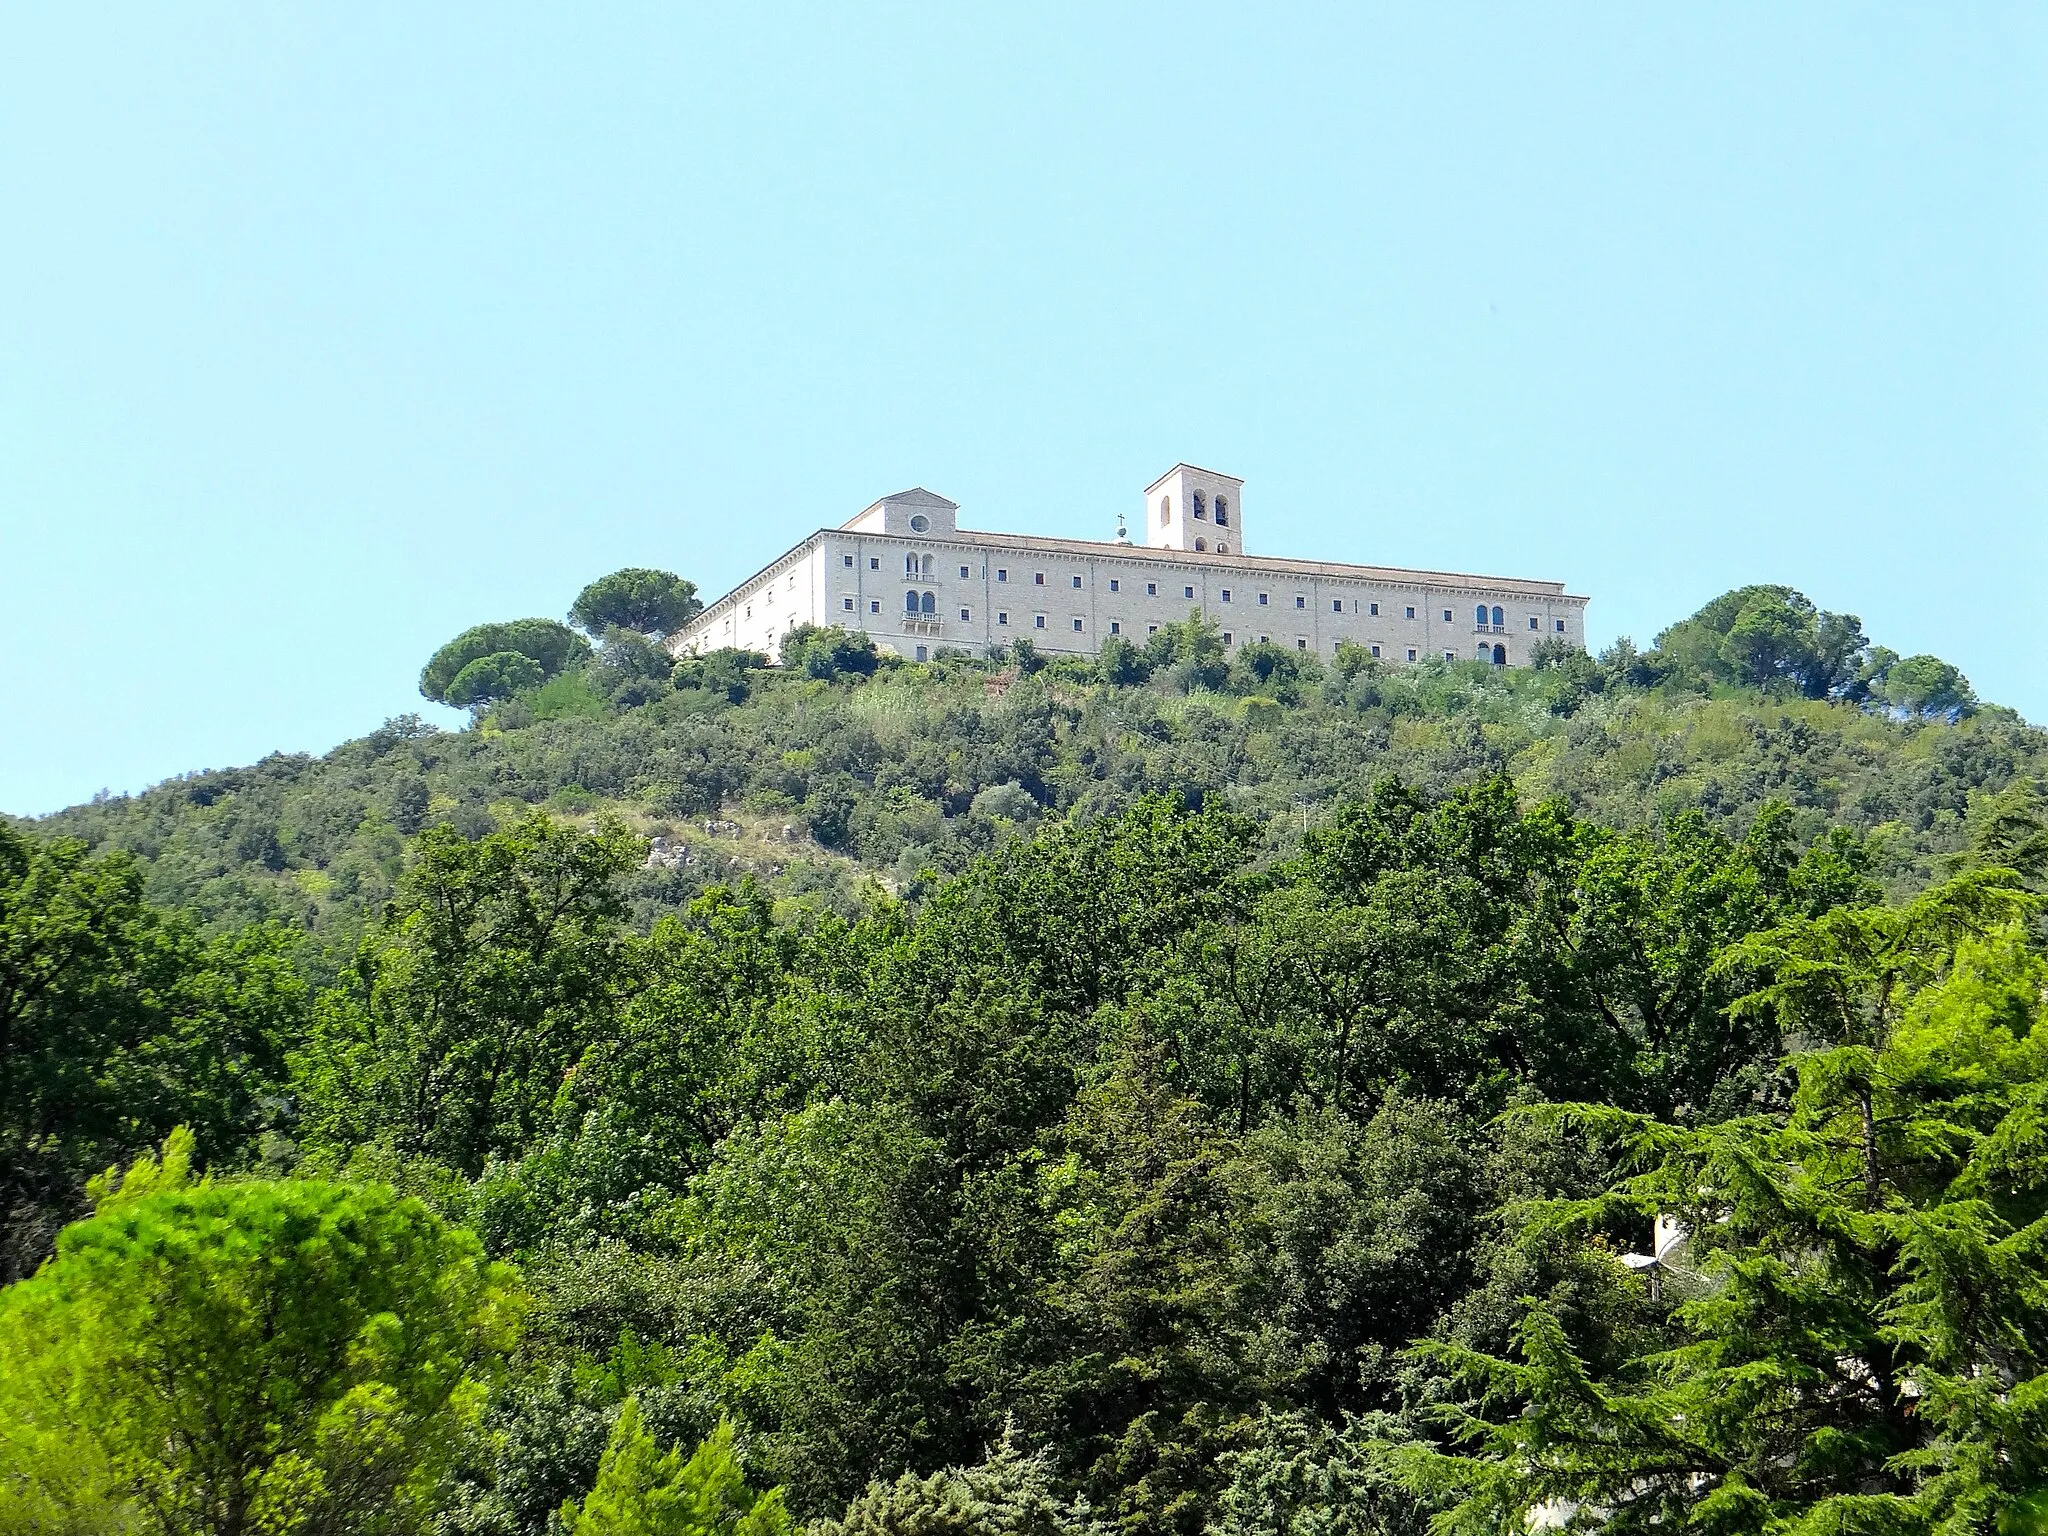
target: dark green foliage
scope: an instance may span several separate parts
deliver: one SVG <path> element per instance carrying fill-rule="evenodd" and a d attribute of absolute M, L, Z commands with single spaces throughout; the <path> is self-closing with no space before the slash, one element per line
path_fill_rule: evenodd
<path fill-rule="evenodd" d="M 782 665 L 809 678 L 827 680 L 844 675 L 858 677 L 872 674 L 880 662 L 873 640 L 864 633 L 834 626 L 824 627 L 801 624 L 792 627 L 784 636 L 780 648 Z"/>
<path fill-rule="evenodd" d="M 207 941 L 182 917 L 143 902 L 141 871 L 125 856 L 92 857 L 78 841 L 32 839 L 0 825 L 0 1279 L 15 1279 L 33 1267 L 62 1223 L 82 1213 L 86 1178 L 154 1144 L 179 1123 L 194 1127 L 204 1156 L 227 1156 L 269 1124 L 284 1051 L 302 1028 L 306 988 L 288 961 L 284 934 L 264 927 Z"/>
<path fill-rule="evenodd" d="M 1815 1425 L 1815 1485 L 1897 1497 L 1947 1477 L 1944 1511 L 2022 1506 L 2029 1329 L 2031 1056 L 2042 961 L 2020 891 L 2048 878 L 2040 734 L 1781 589 L 1747 589 L 1639 652 L 1546 646 L 1530 670 L 1224 644 L 1198 617 L 1088 659 L 942 654 L 911 666 L 838 629 L 792 633 L 778 667 L 743 651 L 671 659 L 647 629 L 611 626 L 598 649 L 451 734 L 402 719 L 319 760 L 282 756 L 64 814 L 103 854 L 30 835 L 6 844 L 41 869 L 9 911 L 86 911 L 51 1050 L 63 1091 L 7 1101 L 25 1146 L 72 1181 L 18 1226 L 19 1264 L 32 1263 L 93 1165 L 142 1146 L 170 1113 L 198 1124 L 224 1163 L 403 1188 L 526 1269 L 532 1324 L 469 1449 L 433 1492 L 445 1529 L 538 1536 L 553 1527 L 738 1529 L 775 1484 L 796 1516 L 837 1530 L 925 1527 L 1154 1536 L 1410 1533 L 1483 1484 L 1530 1447 L 1638 1451 L 1657 1413 L 1727 1429 L 1720 1455 L 1789 1520 L 1804 1507 L 1779 1471 L 1810 1453 L 1711 1405 L 1763 1402 L 1755 1423 Z M 1899 1259 L 1917 1211 L 1995 1270 L 2018 1336 L 1969 1335 L 1922 1427 L 1863 1410 L 1854 1363 L 1918 1301 Z M 1615 1259 L 1676 1210 L 1759 1277 L 1732 1322 L 1669 1270 L 1655 1291 Z M 1572 1486 L 1679 1521 L 1748 1517 L 1640 1464 Z M 1462 1452 L 1435 1417 L 1467 1369 L 1506 1390 Z M 1785 1211 L 1722 1211 L 1746 1157 Z M 142 904 L 142 890 L 195 907 L 204 930 Z M 1818 1408 L 1783 1382 L 1827 1382 Z"/>
<path fill-rule="evenodd" d="M 569 622 L 597 639 L 616 629 L 659 638 L 677 631 L 702 608 L 694 584 L 668 572 L 643 568 L 623 568 L 585 586 L 569 609 Z"/>
<path fill-rule="evenodd" d="M 1974 705 L 1975 697 L 1967 681 L 1954 666 L 1930 655 L 1921 654 L 1894 661 L 1885 668 L 1882 678 L 1882 696 L 1887 704 L 1907 715 L 1952 717 Z"/>
<path fill-rule="evenodd" d="M 1480 1533 L 1520 1527 L 1538 1505 L 1577 1514 L 1582 1528 L 1619 1532 L 1682 1528 L 1722 1532 L 2035 1530 L 2048 1496 L 2048 1287 L 2043 1287 L 2042 1024 L 2047 962 L 2020 925 L 2031 905 L 2006 872 L 1990 871 L 1933 890 L 1903 909 L 1836 911 L 1754 935 L 1726 958 L 1766 982 L 1738 1007 L 1768 1009 L 1813 1045 L 1790 1061 L 1798 1087 L 1788 1116 L 1744 1118 L 1688 1131 L 1600 1106 L 1545 1110 L 1619 1141 L 1630 1173 L 1605 1197 L 1533 1207 L 1522 1216 L 1531 1229 L 1583 1233 L 1609 1224 L 1618 1210 L 1676 1218 L 1687 1236 L 1666 1261 L 1664 1287 L 1619 1358 L 1592 1362 L 1552 1310 L 1529 1301 L 1511 1359 L 1440 1341 L 1416 1353 L 1466 1390 L 1434 1416 L 1464 1454 L 1413 1444 L 1386 1457 L 1416 1495 L 1453 1504 L 1439 1530 Z"/>
<path fill-rule="evenodd" d="M 475 707 L 501 702 L 543 681 L 545 673 L 539 663 L 517 652 L 499 651 L 479 658 L 466 664 L 447 685 L 442 701 L 460 707 Z"/>
<path fill-rule="evenodd" d="M 674 660 L 661 645 L 630 629 L 615 627 L 605 634 L 596 655 L 585 671 L 592 690 L 618 708 L 630 708 L 644 705 L 664 696 L 671 689 Z"/>
<path fill-rule="evenodd" d="M 427 1157 L 473 1174 L 491 1157 L 524 1148 L 542 1128 L 563 1074 L 577 1062 L 620 983 L 617 876 L 638 859 L 639 844 L 620 828 L 580 837 L 535 816 L 472 844 L 448 828 L 423 833 L 414 863 L 375 932 L 363 941 L 341 985 L 322 995 L 311 1035 L 296 1064 L 307 1135 L 339 1149 L 383 1141 L 403 1156 Z"/>
<path fill-rule="evenodd" d="M 672 685 L 681 692 L 699 692 L 720 697 L 727 703 L 738 704 L 747 698 L 751 690 L 749 674 L 768 668 L 768 658 L 762 653 L 725 647 L 698 657 L 687 657 L 675 663 L 671 675 Z"/>
<path fill-rule="evenodd" d="M 539 666 L 543 677 L 551 677 L 589 653 L 589 645 L 574 632 L 553 620 L 522 619 L 502 623 L 482 624 L 467 630 L 438 650 L 423 669 L 420 681 L 421 695 L 438 702 L 450 702 L 449 689 L 471 663 L 502 653 L 517 653 Z"/>

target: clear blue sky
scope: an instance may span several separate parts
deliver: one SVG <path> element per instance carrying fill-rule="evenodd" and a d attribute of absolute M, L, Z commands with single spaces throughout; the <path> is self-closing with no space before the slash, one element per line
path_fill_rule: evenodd
<path fill-rule="evenodd" d="M 805 533 L 913 483 L 956 499 L 971 525 L 1099 537 L 1178 458 L 1244 476 L 1255 550 L 1559 578 L 1592 597 L 1592 640 L 1649 635 L 1735 583 L 1789 581 L 1900 651 L 1932 650 L 1962 665 L 1982 694 L 2048 720 L 2048 10 L 2038 5 L 880 6 L 351 5 L 13 6 L 0 37 L 0 808 L 23 814 L 280 749 L 319 751 L 413 708 L 418 667 L 438 642 L 477 620 L 563 612 L 582 581 L 625 563 L 676 568 L 713 595 Z"/>

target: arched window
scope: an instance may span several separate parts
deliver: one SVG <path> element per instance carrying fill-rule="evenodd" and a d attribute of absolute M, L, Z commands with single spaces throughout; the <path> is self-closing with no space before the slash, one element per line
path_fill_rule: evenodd
<path fill-rule="evenodd" d="M 1199 490 L 1192 492 L 1192 514 L 1195 519 L 1205 519 L 1207 515 L 1204 494 Z"/>
<path fill-rule="evenodd" d="M 1504 611 L 1502 607 L 1496 606 L 1491 609 L 1492 625 L 1497 629 L 1504 626 Z"/>
<path fill-rule="evenodd" d="M 1481 604 L 1476 607 L 1476 627 L 1483 629 L 1488 625 L 1488 611 L 1486 605 Z"/>
<path fill-rule="evenodd" d="M 921 595 L 921 612 L 925 615 L 933 615 L 935 611 L 935 592 L 927 591 Z"/>
<path fill-rule="evenodd" d="M 1159 511 L 1159 519 L 1161 526 L 1165 526 L 1170 521 L 1171 509 L 1171 496 L 1164 496 L 1161 501 Z"/>
<path fill-rule="evenodd" d="M 1228 503 L 1227 498 L 1219 495 L 1215 498 L 1214 507 L 1214 521 L 1220 527 L 1229 526 Z"/>
<path fill-rule="evenodd" d="M 1227 555 L 1229 552 L 1229 547 L 1227 543 L 1223 542 L 1219 542 L 1216 547 L 1216 553 Z"/>
<path fill-rule="evenodd" d="M 1200 538 L 1196 538 L 1194 547 L 1197 552 L 1206 552 L 1206 540 Z"/>
<path fill-rule="evenodd" d="M 906 601 L 905 608 L 907 613 L 916 614 L 919 610 L 919 601 L 918 594 L 914 591 L 906 591 Z"/>
<path fill-rule="evenodd" d="M 1505 645 L 1497 644 L 1493 646 L 1491 658 L 1494 665 L 1501 666 L 1507 663 L 1507 651 Z"/>
<path fill-rule="evenodd" d="M 927 554 L 922 557 L 921 564 L 921 573 L 927 580 L 933 575 L 934 559 L 932 555 Z"/>
<path fill-rule="evenodd" d="M 917 558 L 914 554 L 906 554 L 905 558 L 906 576 L 915 577 L 919 570 Z"/>

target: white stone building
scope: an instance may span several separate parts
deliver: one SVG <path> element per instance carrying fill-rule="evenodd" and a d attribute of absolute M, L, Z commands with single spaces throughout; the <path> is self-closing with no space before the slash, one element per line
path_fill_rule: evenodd
<path fill-rule="evenodd" d="M 1329 656 L 1347 640 L 1396 665 L 1445 656 L 1526 665 L 1537 642 L 1555 637 L 1583 647 L 1585 597 L 1567 594 L 1561 583 L 1247 555 L 1241 480 L 1181 463 L 1143 493 L 1143 543 L 1132 542 L 1120 525 L 1116 541 L 1086 541 L 962 530 L 956 504 L 921 488 L 886 497 L 836 529 L 820 529 L 702 611 L 671 643 L 678 653 L 742 647 L 777 657 L 780 639 L 798 623 L 863 630 L 881 647 L 918 660 L 943 647 L 980 653 L 1022 636 L 1048 654 L 1095 654 L 1108 636 L 1122 634 L 1141 646 L 1154 630 L 1198 611 L 1218 626 L 1231 650 L 1261 640 Z"/>

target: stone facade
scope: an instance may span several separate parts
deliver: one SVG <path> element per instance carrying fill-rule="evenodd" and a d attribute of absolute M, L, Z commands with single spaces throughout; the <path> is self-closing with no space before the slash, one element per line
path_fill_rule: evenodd
<path fill-rule="evenodd" d="M 1357 642 L 1393 665 L 1446 656 L 1526 665 L 1536 644 L 1550 638 L 1583 647 L 1585 597 L 1567 594 L 1560 583 L 1245 555 L 1241 480 L 1179 464 L 1143 493 L 1144 542 L 1070 540 L 963 530 L 955 503 L 919 488 L 885 498 L 837 529 L 821 529 L 705 609 L 671 643 L 679 655 L 732 647 L 777 654 L 782 636 L 799 623 L 866 631 L 879 647 L 919 660 L 944 647 L 979 653 L 1022 635 L 1047 654 L 1094 654 L 1112 633 L 1141 644 L 1160 626 L 1199 612 L 1220 628 L 1230 649 L 1264 640 L 1329 657 L 1343 641 Z"/>

